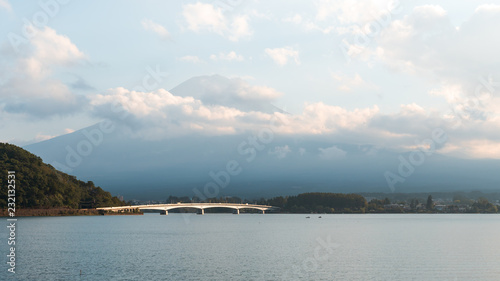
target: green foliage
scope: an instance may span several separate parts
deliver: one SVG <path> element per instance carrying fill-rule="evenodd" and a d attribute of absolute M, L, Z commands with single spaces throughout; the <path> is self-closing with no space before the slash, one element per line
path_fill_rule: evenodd
<path fill-rule="evenodd" d="M 44 164 L 41 158 L 17 146 L 5 143 L 0 143 L 0 179 L 2 183 L 0 186 L 0 208 L 7 208 L 7 175 L 8 171 L 15 171 L 16 181 L 16 208 L 57 208 L 64 207 L 76 209 L 77 208 L 92 208 L 104 206 L 120 206 L 125 204 L 116 197 L 96 186 L 90 181 L 86 183 L 77 179 L 73 176 L 58 171 L 50 165 Z"/>
<path fill-rule="evenodd" d="M 427 199 L 426 206 L 427 210 L 431 210 L 435 207 L 434 206 L 432 195 L 429 195 Z"/>
<path fill-rule="evenodd" d="M 338 212 L 336 213 L 348 212 L 363 213 L 367 204 L 366 200 L 363 196 L 356 194 L 326 193 L 304 193 L 296 196 L 291 196 L 287 198 L 285 206 L 285 211 L 300 213 L 307 213 L 311 212 L 316 213 L 329 213 Z M 267 202 L 271 203 L 276 202 L 277 198 L 273 198 Z"/>
<path fill-rule="evenodd" d="M 482 197 L 478 199 L 478 201 L 473 204 L 472 205 L 472 211 L 476 213 L 496 213 L 498 212 L 498 208 L 487 200 L 486 198 Z"/>
<path fill-rule="evenodd" d="M 383 199 L 385 200 L 374 199 L 370 200 L 370 201 L 367 205 L 367 212 L 374 213 L 384 213 L 385 211 L 384 205 L 389 204 L 390 204 L 390 200 L 387 198 Z"/>

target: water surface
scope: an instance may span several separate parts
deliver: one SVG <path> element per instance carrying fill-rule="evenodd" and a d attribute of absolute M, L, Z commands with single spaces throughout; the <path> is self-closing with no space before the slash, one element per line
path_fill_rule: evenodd
<path fill-rule="evenodd" d="M 7 272 L 7 232 L 2 230 L 0 248 L 4 260 L 0 280 L 500 280 L 500 215 L 454 214 L 431 214 L 320 215 L 264 214 L 207 214 L 202 216 L 193 214 L 170 214 L 166 217 L 155 214 L 139 216 L 47 217 L 19 218 L 17 230 L 17 263 L 15 276 Z"/>

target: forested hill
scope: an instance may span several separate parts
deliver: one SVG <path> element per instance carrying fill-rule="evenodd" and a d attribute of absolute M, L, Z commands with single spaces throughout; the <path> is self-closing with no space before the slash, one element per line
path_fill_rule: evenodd
<path fill-rule="evenodd" d="M 79 180 L 75 177 L 61 172 L 49 165 L 42 162 L 41 158 L 17 146 L 5 143 L 0 143 L 0 209 L 7 209 L 8 171 L 15 171 L 16 208 L 91 208 L 103 206 L 117 206 L 124 205 L 124 203 L 99 187 L 94 186 L 93 182 L 84 182 Z"/>

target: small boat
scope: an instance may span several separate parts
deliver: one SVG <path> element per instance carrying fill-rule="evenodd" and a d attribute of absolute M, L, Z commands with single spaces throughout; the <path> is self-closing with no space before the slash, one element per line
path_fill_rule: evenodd
<path fill-rule="evenodd" d="M 310 218 L 308 215 L 306 218 Z"/>
<path fill-rule="evenodd" d="M 322 218 L 320 215 L 318 218 Z"/>

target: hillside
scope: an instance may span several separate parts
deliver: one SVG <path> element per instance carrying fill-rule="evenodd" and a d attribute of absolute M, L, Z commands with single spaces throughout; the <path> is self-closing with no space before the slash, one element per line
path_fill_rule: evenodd
<path fill-rule="evenodd" d="M 119 206 L 125 204 L 116 197 L 96 186 L 91 181 L 87 182 L 80 181 L 74 176 L 69 175 L 59 171 L 50 165 L 43 163 L 41 158 L 17 146 L 5 143 L 0 143 L 0 175 L 2 183 L 0 187 L 0 209 L 7 209 L 7 179 L 8 171 L 15 171 L 16 181 L 16 208 L 22 208 L 92 208 L 104 206 Z"/>

